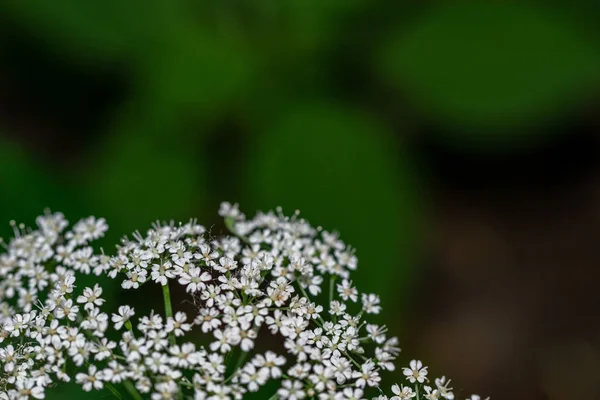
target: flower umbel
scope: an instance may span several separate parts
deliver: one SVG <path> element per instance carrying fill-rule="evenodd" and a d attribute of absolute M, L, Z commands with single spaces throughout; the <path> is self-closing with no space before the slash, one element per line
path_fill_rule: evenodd
<path fill-rule="evenodd" d="M 85 391 L 102 390 L 119 398 L 125 389 L 135 399 L 186 399 L 207 400 L 242 399 L 246 393 L 259 391 L 271 380 L 280 381 L 279 388 L 266 395 L 273 399 L 363 400 L 370 392 L 375 399 L 454 399 L 449 380 L 443 377 L 430 384 L 427 367 L 415 359 L 403 370 L 407 383 L 391 386 L 392 398 L 383 394 L 381 372 L 395 370 L 394 361 L 399 353 L 397 338 L 387 336 L 387 328 L 369 322 L 366 317 L 382 310 L 377 294 L 359 292 L 349 275 L 358 266 L 354 251 L 334 234 L 315 228 L 296 214 L 288 218 L 279 211 L 259 214 L 248 220 L 235 204 L 223 203 L 219 210 L 232 234 L 214 238 L 194 220 L 184 224 L 156 223 L 144 234 L 137 233 L 123 239 L 113 255 L 95 252 L 91 244 L 108 230 L 105 219 L 90 217 L 77 222 L 70 231 L 62 213 L 48 213 L 37 218 L 36 230 L 15 227 L 15 236 L 5 246 L 7 251 L 0 255 L 0 399 L 41 399 L 59 383 L 73 381 Z M 77 283 L 84 274 L 119 279 L 122 289 L 135 290 L 145 285 L 156 285 L 163 292 L 165 308 L 142 316 L 130 305 L 122 304 L 110 312 L 105 309 L 102 285 L 85 286 Z M 179 286 L 190 295 L 196 310 L 190 316 L 171 303 L 170 289 Z M 265 351 L 256 349 L 259 335 L 273 336 L 268 342 L 282 345 Z M 201 337 L 207 338 L 207 347 L 194 344 Z"/>

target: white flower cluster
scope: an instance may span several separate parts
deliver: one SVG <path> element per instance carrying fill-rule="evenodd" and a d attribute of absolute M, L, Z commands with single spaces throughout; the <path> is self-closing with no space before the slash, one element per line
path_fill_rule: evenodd
<path fill-rule="evenodd" d="M 95 253 L 90 243 L 103 236 L 108 227 L 104 220 L 91 217 L 77 222 L 70 231 L 62 213 L 38 216 L 36 231 L 15 226 L 15 237 L 5 245 L 7 251 L 0 256 L 0 399 L 40 399 L 57 384 L 73 380 L 86 391 L 107 389 L 119 399 L 124 389 L 132 398 L 217 400 L 242 399 L 245 393 L 258 391 L 271 379 L 279 382 L 278 388 L 265 396 L 274 399 L 362 400 L 370 389 L 376 399 L 455 399 L 446 378 L 436 379 L 434 386 L 428 386 L 427 369 L 417 360 L 404 369 L 408 385 L 392 386 L 393 397 L 382 394 L 380 372 L 394 370 L 393 362 L 399 352 L 397 339 L 386 337 L 386 327 L 364 322 L 364 316 L 381 312 L 378 295 L 359 293 L 349 275 L 358 265 L 353 251 L 334 234 L 314 228 L 296 215 L 289 219 L 279 212 L 260 213 L 248 221 L 235 205 L 223 203 L 220 212 L 233 234 L 214 238 L 193 220 L 185 224 L 156 224 L 143 235 L 136 232 L 131 239 L 124 239 L 113 256 Z M 134 308 L 122 304 L 114 314 L 103 310 L 102 286 L 78 287 L 77 278 L 87 274 L 104 275 L 121 281 L 122 288 L 135 290 L 148 283 L 162 286 L 164 310 L 137 316 Z M 192 297 L 196 311 L 194 316 L 173 309 L 169 288 L 180 284 Z M 259 335 L 269 338 L 270 350 L 257 351 Z M 208 338 L 206 348 L 193 343 Z"/>

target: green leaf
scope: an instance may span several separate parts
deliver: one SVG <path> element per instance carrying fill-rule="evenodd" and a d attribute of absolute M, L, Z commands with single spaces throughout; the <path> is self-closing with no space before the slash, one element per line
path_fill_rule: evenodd
<path fill-rule="evenodd" d="M 320 225 L 329 231 L 338 230 L 343 240 L 356 248 L 360 266 L 354 277 L 361 290 L 379 293 L 389 314 L 395 315 L 394 302 L 407 284 L 408 273 L 412 266 L 417 215 L 416 210 L 416 194 L 405 155 L 399 151 L 390 132 L 369 118 L 335 104 L 324 103 L 295 107 L 269 129 L 256 137 L 247 162 L 245 198 L 242 203 L 248 214 L 257 209 L 269 209 L 280 205 L 288 215 L 299 209 L 302 216 L 315 226 Z M 327 282 L 322 289 L 327 292 Z"/>
<path fill-rule="evenodd" d="M 244 47 L 244 43 L 238 42 L 235 37 L 221 38 L 200 30 L 192 30 L 185 34 L 183 30 L 179 35 L 180 40 L 175 41 L 167 48 L 155 54 L 156 59 L 150 58 L 148 64 L 144 65 L 146 80 L 150 86 L 143 94 L 162 107 L 183 111 L 200 118 L 212 117 L 232 103 L 236 103 L 244 99 L 249 85 L 254 83 L 254 60 Z"/>
<path fill-rule="evenodd" d="M 155 220 L 187 220 L 201 210 L 206 191 L 204 189 L 205 178 L 202 167 L 197 161 L 197 152 L 185 141 L 175 125 L 165 124 L 151 118 L 146 121 L 135 121 L 134 125 L 122 124 L 118 133 L 109 138 L 88 178 L 86 192 L 89 196 L 88 202 L 97 214 L 105 216 L 110 223 L 112 229 L 122 235 L 147 227 Z M 180 138 L 171 140 L 171 135 Z M 158 124 L 153 128 L 152 123 Z"/>
<path fill-rule="evenodd" d="M 75 0 L 64 0 L 53 2 L 34 0 L 27 2 L 9 0 L 1 5 L 3 14 L 10 15 L 13 20 L 20 24 L 24 24 L 35 34 L 41 36 L 44 40 L 63 50 L 65 49 L 80 58 L 93 60 L 99 58 L 103 60 L 135 51 L 140 48 L 144 30 L 150 30 L 150 22 L 157 20 L 153 17 L 154 7 L 143 7 L 147 2 L 135 1 L 124 2 L 111 0 L 100 2 L 82 2 Z"/>
<path fill-rule="evenodd" d="M 0 194 L 0 232 L 4 235 L 12 235 L 12 231 L 9 227 L 9 221 L 14 220 L 18 223 L 24 223 L 28 226 L 34 226 L 34 217 L 42 214 L 45 208 L 50 208 L 56 212 L 75 207 L 76 201 L 71 191 L 61 182 L 55 179 L 51 172 L 43 165 L 34 161 L 21 147 L 0 136 L 0 185 L 3 189 Z M 69 216 L 73 218 L 78 216 Z"/>
<path fill-rule="evenodd" d="M 550 120 L 562 116 L 586 99 L 589 86 L 598 83 L 600 61 L 597 43 L 590 40 L 570 21 L 545 9 L 539 9 L 521 2 L 461 2 L 433 6 L 410 26 L 399 29 L 382 49 L 380 60 L 383 73 L 391 83 L 408 97 L 408 101 L 427 117 L 439 124 L 451 127 L 468 128 L 468 135 L 481 131 L 487 137 L 489 130 L 477 129 L 493 127 L 503 132 L 510 132 L 509 127 L 525 126 Z"/>

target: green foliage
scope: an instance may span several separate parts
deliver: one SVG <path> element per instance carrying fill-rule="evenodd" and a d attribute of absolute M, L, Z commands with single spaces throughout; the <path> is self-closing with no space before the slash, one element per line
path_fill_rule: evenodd
<path fill-rule="evenodd" d="M 586 99 L 585 93 L 589 86 L 598 83 L 599 56 L 597 43 L 589 40 L 574 26 L 551 11 L 533 7 L 522 2 L 462 2 L 432 7 L 406 26 L 399 27 L 381 52 L 382 68 L 391 83 L 404 92 L 416 107 L 439 124 L 458 125 L 456 139 L 482 140 L 491 131 L 514 132 L 506 128 L 543 121 L 561 115 Z"/>
<path fill-rule="evenodd" d="M 91 175 L 87 177 L 85 191 L 90 208 L 94 209 L 96 214 L 106 216 L 112 229 L 121 235 L 137 229 L 145 229 L 154 220 L 176 218 L 186 220 L 196 215 L 197 211 L 202 209 L 205 191 L 204 184 L 204 170 L 198 166 L 197 155 L 193 147 L 185 147 L 185 143 L 168 143 L 168 127 L 164 127 L 164 135 L 153 135 L 154 130 L 162 128 L 145 125 L 146 129 L 139 131 L 129 131 L 113 137 L 97 160 Z"/>
<path fill-rule="evenodd" d="M 13 234 L 8 222 L 13 219 L 18 223 L 25 223 L 29 225 L 34 223 L 33 218 L 38 215 L 46 208 L 58 208 L 62 206 L 73 208 L 73 199 L 64 188 L 64 183 L 60 182 L 52 175 L 51 171 L 45 171 L 18 146 L 10 141 L 0 137 L 0 185 L 3 189 L 0 198 L 0 231 L 2 235 Z"/>

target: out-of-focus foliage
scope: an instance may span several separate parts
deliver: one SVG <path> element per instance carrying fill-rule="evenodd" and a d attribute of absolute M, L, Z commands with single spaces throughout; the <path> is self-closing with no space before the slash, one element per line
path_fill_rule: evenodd
<path fill-rule="evenodd" d="M 470 133 L 479 128 L 480 136 L 486 136 L 490 130 L 539 123 L 553 115 L 562 115 L 589 99 L 581 94 L 593 94 L 588 89 L 599 83 L 600 54 L 597 45 L 569 20 L 561 17 L 558 13 L 521 2 L 461 2 L 431 7 L 426 10 L 407 26 L 400 27 L 382 48 L 381 60 L 384 72 L 391 82 L 405 92 L 408 100 L 438 123 L 465 125 Z M 519 140 L 518 135 L 513 135 L 509 140 Z"/>
<path fill-rule="evenodd" d="M 149 227 L 150 222 L 157 219 L 166 220 L 172 219 L 185 220 L 197 215 L 198 210 L 202 210 L 206 199 L 205 174 L 198 151 L 182 134 L 173 138 L 170 130 L 178 125 L 152 118 L 153 125 L 137 121 L 138 125 L 130 125 L 122 124 L 121 128 L 129 128 L 106 138 L 106 142 L 96 156 L 95 164 L 86 180 L 85 193 L 89 194 L 87 201 L 90 211 L 106 216 L 112 222 L 111 227 L 122 232 L 128 232 Z"/>
<path fill-rule="evenodd" d="M 11 219 L 19 223 L 26 222 L 32 225 L 34 217 L 43 212 L 46 207 L 66 207 L 70 209 L 77 209 L 74 199 L 66 189 L 66 185 L 49 171 L 45 171 L 40 164 L 15 143 L 0 136 L 0 184 L 2 188 L 0 199 L 0 217 L 3 222 L 0 229 L 2 236 L 14 234 L 8 223 Z"/>

